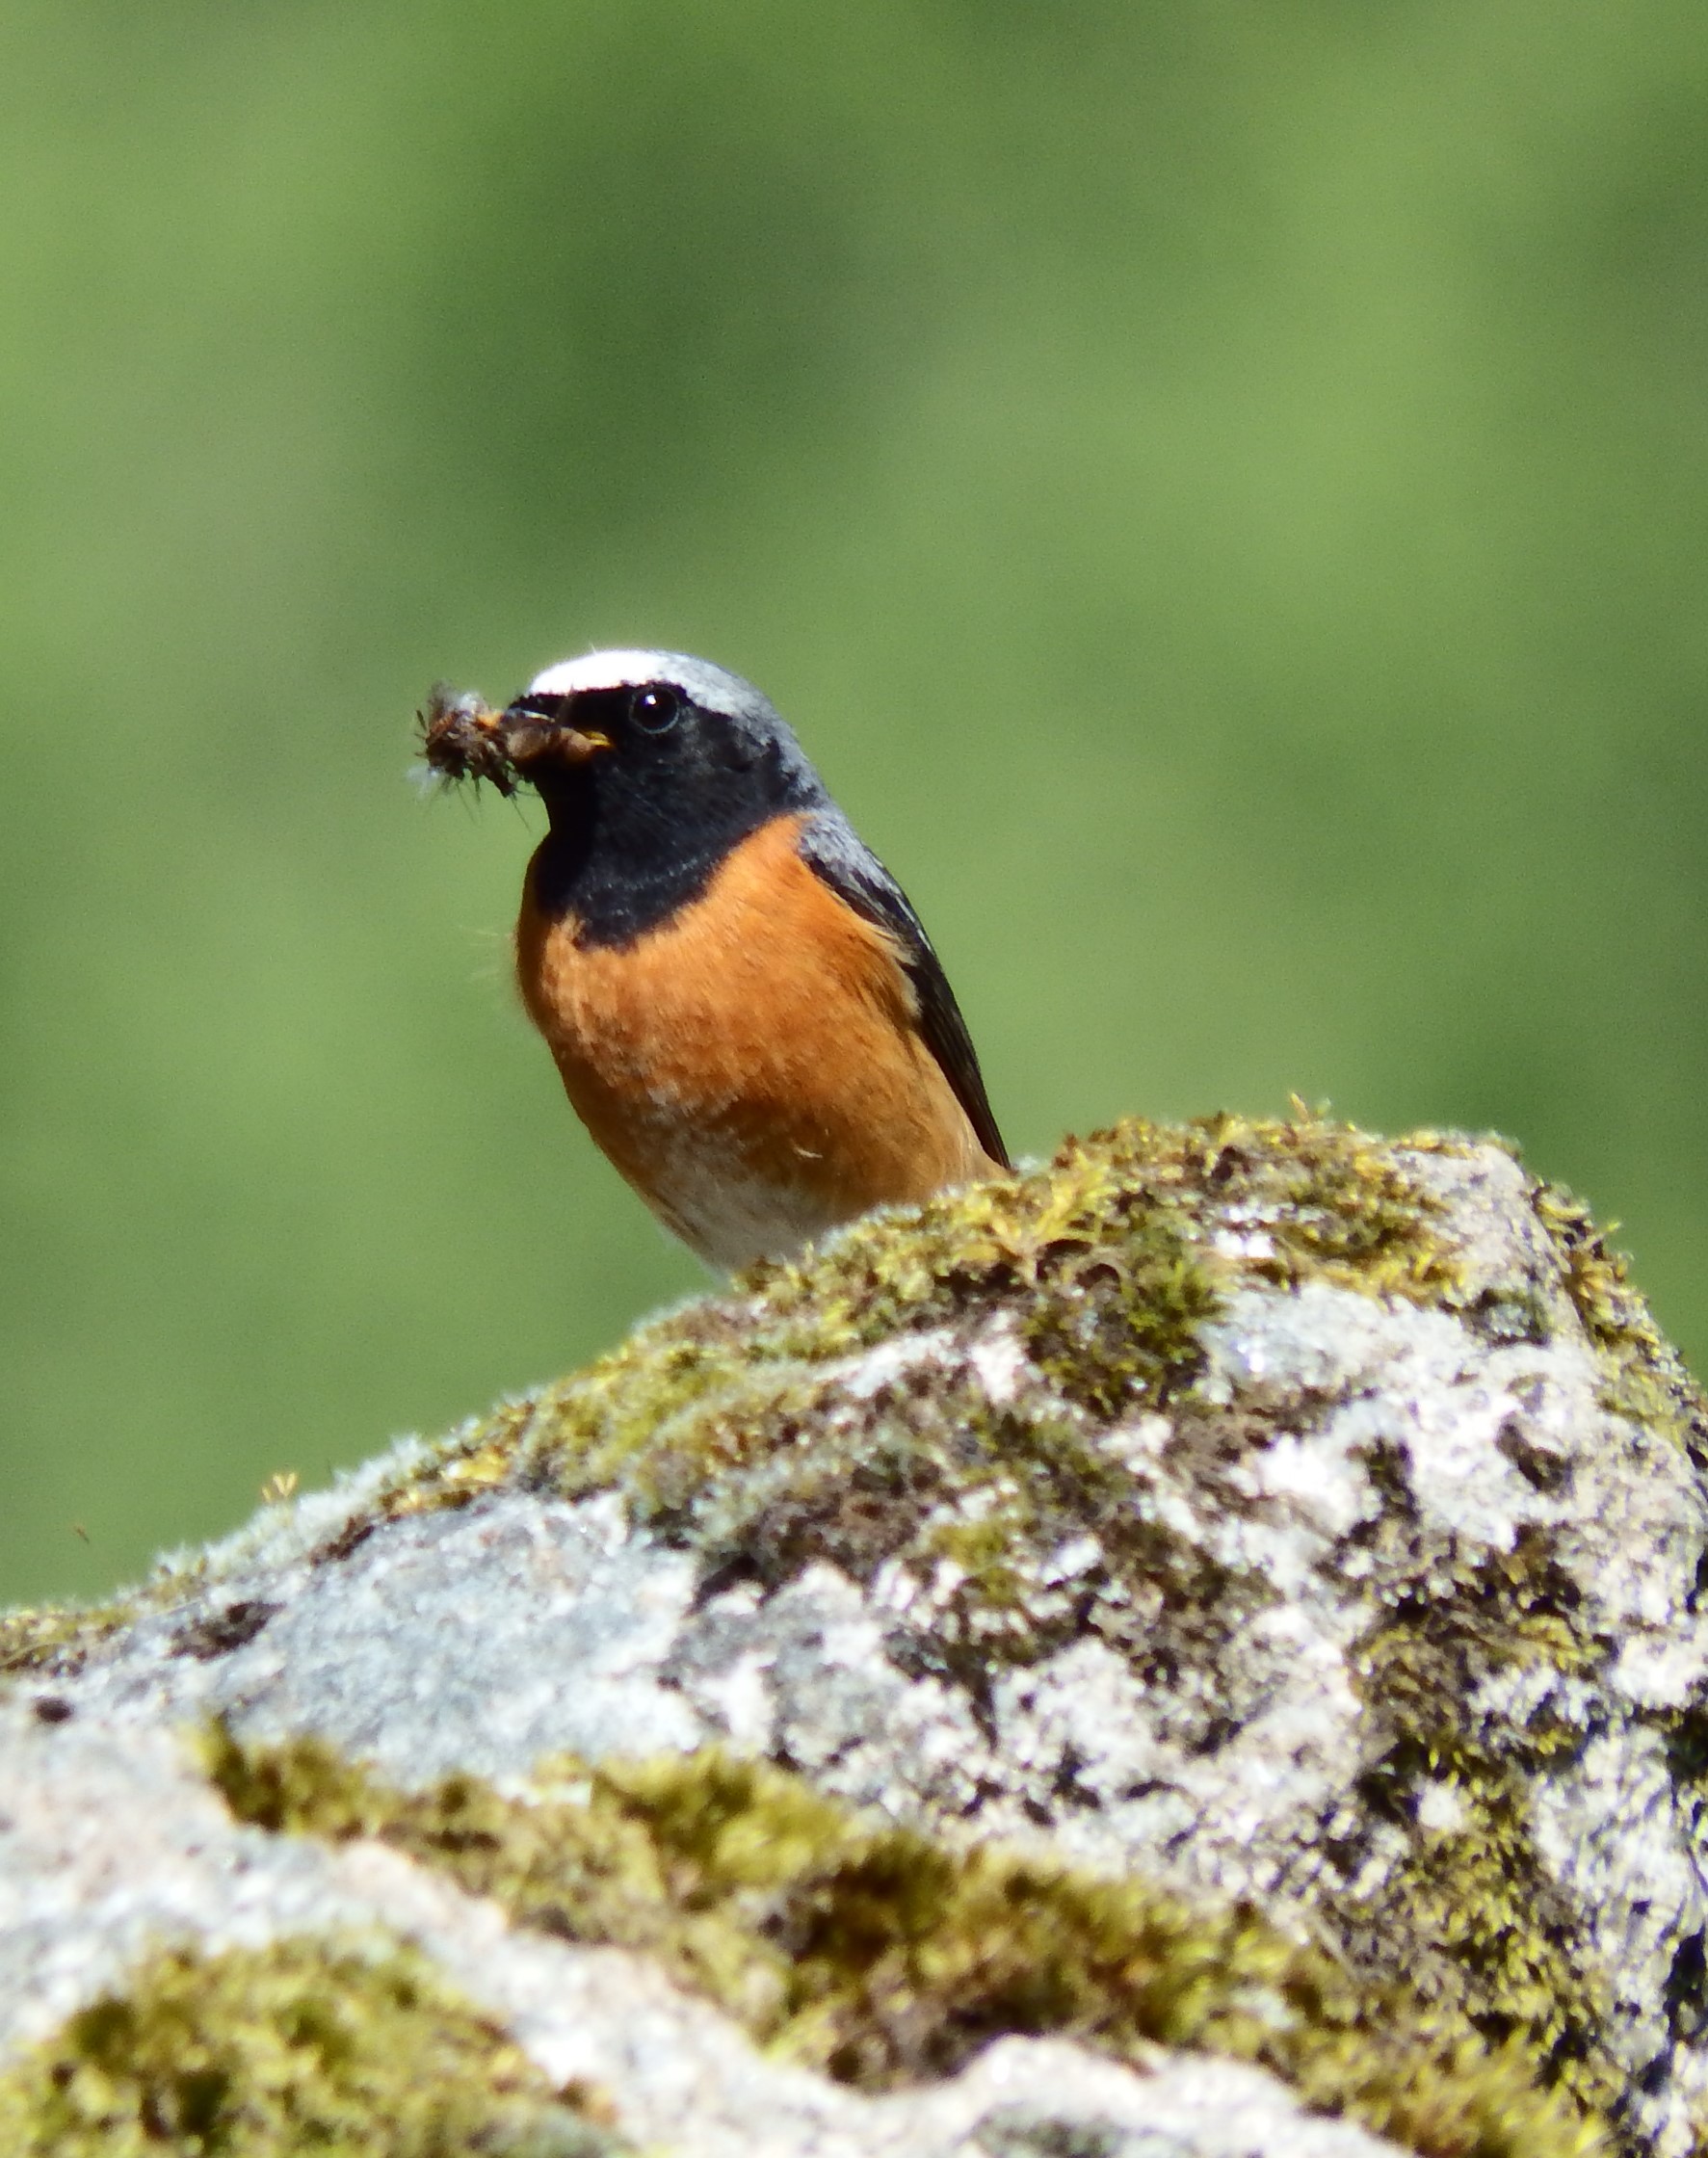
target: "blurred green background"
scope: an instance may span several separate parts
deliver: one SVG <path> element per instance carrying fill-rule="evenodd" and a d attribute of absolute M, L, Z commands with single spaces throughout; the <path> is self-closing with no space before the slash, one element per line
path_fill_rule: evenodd
<path fill-rule="evenodd" d="M 1 1599 L 94 1590 L 245 1515 L 269 1471 L 304 1482 L 580 1360 L 699 1280 L 582 1138 L 507 986 L 505 938 L 538 814 L 410 791 L 411 713 L 434 676 L 506 695 L 556 656 L 616 641 L 704 650 L 768 689 L 933 926 L 1018 1149 L 1122 1113 L 1281 1108 L 1291 1089 L 1375 1126 L 1495 1125 L 1620 1223 L 1665 1325 L 1707 1357 L 1703 710 L 1708 662 L 1708 13 L 1697 0 L 867 0 L 860 6 L 442 0 L 13 0 L 0 15 L 0 480 L 6 749 L 0 802 Z"/>

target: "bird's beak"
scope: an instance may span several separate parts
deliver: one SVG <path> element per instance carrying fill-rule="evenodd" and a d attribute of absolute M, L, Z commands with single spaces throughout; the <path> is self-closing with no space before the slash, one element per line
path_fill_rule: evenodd
<path fill-rule="evenodd" d="M 514 705 L 501 712 L 487 713 L 479 724 L 495 738 L 511 761 L 519 767 L 538 761 L 548 761 L 575 767 L 613 748 L 610 736 L 595 730 L 584 730 Z"/>

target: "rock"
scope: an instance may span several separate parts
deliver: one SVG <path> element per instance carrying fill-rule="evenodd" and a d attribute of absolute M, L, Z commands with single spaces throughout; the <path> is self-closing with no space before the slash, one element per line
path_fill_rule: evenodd
<path fill-rule="evenodd" d="M 277 1502 L 223 1545 L 169 1561 L 114 1605 L 0 1619 L 0 2138 L 8 2151 L 605 2152 L 621 2146 L 798 2158 L 1375 2158 L 1378 2152 L 1685 2155 L 1708 2119 L 1708 1916 L 1697 1822 L 1708 1767 L 1708 1618 L 1696 1610 L 1708 1534 L 1703 1405 L 1585 1215 L 1493 1144 L 1423 1134 L 1392 1145 L 1301 1115 L 1291 1123 L 1130 1124 L 1066 1147 L 1050 1167 L 854 1227 L 797 1268 L 764 1270 L 644 1328 L 603 1362 L 318 1494 Z"/>

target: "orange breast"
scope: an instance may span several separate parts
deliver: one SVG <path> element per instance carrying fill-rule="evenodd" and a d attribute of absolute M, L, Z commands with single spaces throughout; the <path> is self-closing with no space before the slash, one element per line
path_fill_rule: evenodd
<path fill-rule="evenodd" d="M 547 918 L 537 906 L 535 865 L 526 880 L 516 939 L 517 978 L 528 1012 L 552 1050 L 572 1105 L 617 1168 L 671 1228 L 715 1264 L 736 1267 L 761 1255 L 784 1255 L 808 1238 L 879 1203 L 915 1200 L 992 1168 L 941 1069 L 916 1031 L 914 997 L 890 937 L 848 909 L 798 855 L 800 818 L 786 816 L 764 827 L 730 852 L 702 897 L 626 946 L 580 946 L 573 915 Z"/>

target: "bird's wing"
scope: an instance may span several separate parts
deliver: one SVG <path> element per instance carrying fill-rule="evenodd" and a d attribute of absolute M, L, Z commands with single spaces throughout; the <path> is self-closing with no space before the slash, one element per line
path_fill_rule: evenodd
<path fill-rule="evenodd" d="M 944 1073 L 987 1155 L 1006 1169 L 1012 1164 L 992 1112 L 970 1034 L 940 963 L 916 912 L 897 882 L 838 812 L 818 811 L 805 819 L 798 845 L 805 864 L 860 916 L 886 932 L 900 947 L 901 961 L 917 997 L 919 1033 Z"/>

